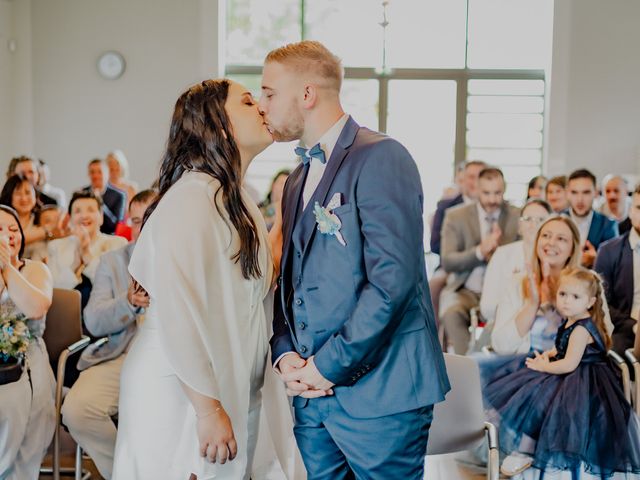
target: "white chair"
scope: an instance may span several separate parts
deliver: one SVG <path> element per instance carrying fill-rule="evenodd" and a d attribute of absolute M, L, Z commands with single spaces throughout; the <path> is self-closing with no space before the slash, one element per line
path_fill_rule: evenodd
<path fill-rule="evenodd" d="M 444 354 L 446 367 L 451 385 L 451 389 L 448 393 L 445 401 L 435 405 L 434 412 L 434 419 L 430 429 L 427 455 L 437 455 L 472 450 L 478 447 L 486 441 L 488 445 L 487 480 L 499 480 L 499 455 L 498 432 L 496 427 L 485 420 L 478 364 L 471 358 L 453 354 Z"/>

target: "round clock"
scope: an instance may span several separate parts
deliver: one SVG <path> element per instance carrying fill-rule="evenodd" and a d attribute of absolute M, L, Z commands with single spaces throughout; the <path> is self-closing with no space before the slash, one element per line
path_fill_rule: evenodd
<path fill-rule="evenodd" d="M 114 80 L 120 77 L 124 72 L 126 64 L 124 58 L 120 53 L 113 51 L 109 51 L 102 54 L 98 59 L 97 66 L 99 74 L 105 79 Z"/>

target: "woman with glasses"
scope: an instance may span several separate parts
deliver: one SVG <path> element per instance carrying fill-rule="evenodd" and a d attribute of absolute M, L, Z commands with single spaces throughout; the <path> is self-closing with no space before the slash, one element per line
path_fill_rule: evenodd
<path fill-rule="evenodd" d="M 481 313 L 487 323 L 491 323 L 494 319 L 497 306 L 505 289 L 505 284 L 509 282 L 513 275 L 524 272 L 526 262 L 530 262 L 533 251 L 533 246 L 538 228 L 552 212 L 550 205 L 542 199 L 530 199 L 521 210 L 518 233 L 521 240 L 501 246 L 496 250 L 487 266 L 480 303 Z"/>

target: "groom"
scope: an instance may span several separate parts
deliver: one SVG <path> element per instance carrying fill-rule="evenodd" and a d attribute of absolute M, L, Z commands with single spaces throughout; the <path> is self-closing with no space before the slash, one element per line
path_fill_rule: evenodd
<path fill-rule="evenodd" d="M 442 401 L 450 388 L 436 331 L 426 276 L 423 248 L 422 191 L 418 170 L 408 151 L 394 139 L 361 127 L 342 110 L 339 98 L 342 76 L 341 61 L 317 41 L 303 41 L 271 51 L 265 61 L 259 106 L 275 141 L 301 140 L 296 152 L 303 160 L 286 182 L 282 203 L 283 219 L 283 253 L 271 343 L 273 363 L 294 399 L 295 435 L 310 479 L 422 479 L 424 457 L 435 403 Z"/>

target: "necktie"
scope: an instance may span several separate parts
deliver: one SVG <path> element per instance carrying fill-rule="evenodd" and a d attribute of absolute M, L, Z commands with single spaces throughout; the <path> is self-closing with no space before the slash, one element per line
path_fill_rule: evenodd
<path fill-rule="evenodd" d="M 306 149 L 302 147 L 296 147 L 295 152 L 301 159 L 304 165 L 308 165 L 312 158 L 316 158 L 323 164 L 327 163 L 326 162 L 325 154 L 319 143 L 310 149 Z"/>

